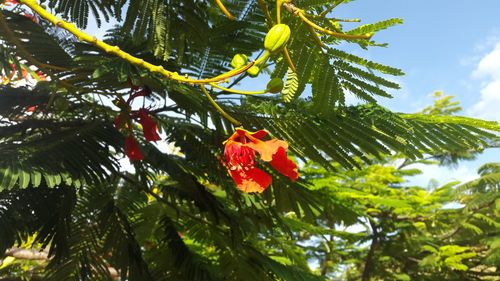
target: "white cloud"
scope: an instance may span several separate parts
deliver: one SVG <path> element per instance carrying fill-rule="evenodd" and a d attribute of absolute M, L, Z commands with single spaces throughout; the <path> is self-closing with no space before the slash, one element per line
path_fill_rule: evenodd
<path fill-rule="evenodd" d="M 497 42 L 493 50 L 484 56 L 479 62 L 473 73 L 474 78 L 482 79 L 484 82 L 481 91 L 480 90 L 481 95 L 479 99 L 472 107 L 469 113 L 474 116 L 483 119 L 500 121 L 500 114 L 499 110 L 500 104 L 500 42 Z"/>
<path fill-rule="evenodd" d="M 492 51 L 484 56 L 480 61 L 476 69 L 473 74 L 474 77 L 483 78 L 487 78 L 500 79 L 500 42 L 497 43 Z"/>

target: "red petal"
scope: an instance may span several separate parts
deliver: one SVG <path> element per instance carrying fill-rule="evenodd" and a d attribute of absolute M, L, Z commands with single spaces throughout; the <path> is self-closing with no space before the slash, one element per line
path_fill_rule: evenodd
<path fill-rule="evenodd" d="M 142 126 L 145 139 L 149 141 L 156 141 L 161 140 L 161 138 L 157 132 L 158 128 L 156 122 L 150 117 L 148 112 L 145 108 L 141 108 L 138 113 L 139 117 L 139 122 Z"/>
<path fill-rule="evenodd" d="M 269 133 L 265 130 L 259 130 L 255 132 L 251 132 L 241 128 L 239 128 L 235 131 L 241 136 L 245 136 L 251 140 L 255 138 L 257 139 L 261 139 L 267 136 L 268 134 Z"/>
<path fill-rule="evenodd" d="M 120 129 L 122 126 L 122 118 L 121 114 L 120 114 L 116 116 L 114 120 L 114 126 L 116 129 Z"/>
<path fill-rule="evenodd" d="M 125 142 L 124 149 L 127 156 L 131 161 L 142 160 L 145 158 L 139 148 L 139 144 L 133 136 L 128 136 L 125 140 Z"/>
<path fill-rule="evenodd" d="M 224 154 L 226 161 L 230 167 L 247 167 L 254 166 L 255 153 L 252 149 L 242 145 L 241 143 L 230 140 L 226 142 Z"/>
<path fill-rule="evenodd" d="M 270 163 L 277 171 L 284 175 L 288 177 L 293 181 L 297 180 L 298 176 L 298 169 L 296 164 L 291 160 L 287 158 L 286 153 L 286 149 L 282 147 L 280 147 L 277 152 L 273 156 L 272 160 Z"/>
<path fill-rule="evenodd" d="M 273 159 L 273 155 L 277 152 L 279 148 L 282 148 L 286 150 L 288 147 L 288 143 L 282 140 L 274 139 L 267 141 L 255 140 L 246 144 L 245 145 L 251 148 L 259 153 L 262 160 L 268 162 L 272 160 Z"/>
<path fill-rule="evenodd" d="M 264 130 L 260 130 L 256 132 L 251 132 L 241 128 L 237 128 L 236 131 L 225 141 L 231 141 L 229 140 L 245 143 L 247 142 L 240 139 L 250 139 L 248 140 L 259 139 L 264 138 L 268 133 Z"/>
<path fill-rule="evenodd" d="M 242 169 L 228 170 L 231 176 L 240 190 L 247 193 L 254 192 L 260 193 L 267 189 L 267 187 L 271 184 L 272 180 L 271 176 L 263 171 L 254 167 L 252 167 L 247 170 Z"/>

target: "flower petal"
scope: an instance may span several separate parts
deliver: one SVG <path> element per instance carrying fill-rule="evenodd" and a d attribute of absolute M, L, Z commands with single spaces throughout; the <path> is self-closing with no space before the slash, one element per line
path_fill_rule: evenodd
<path fill-rule="evenodd" d="M 264 138 L 268 133 L 264 130 L 260 130 L 255 132 L 251 132 L 241 128 L 237 128 L 235 132 L 224 142 L 224 144 L 228 141 L 235 141 L 243 143 L 245 143 L 249 140 L 252 141 L 252 140 Z"/>
<path fill-rule="evenodd" d="M 288 148 L 288 144 L 286 141 L 275 139 L 274 139 L 267 141 L 255 140 L 251 142 L 245 144 L 245 146 L 247 146 L 258 152 L 260 155 L 261 160 L 268 162 L 272 160 L 273 159 L 273 155 L 277 152 L 279 148 L 282 148 L 286 150 Z"/>
<path fill-rule="evenodd" d="M 286 153 L 286 149 L 282 147 L 279 147 L 277 152 L 273 155 L 272 161 L 270 163 L 276 170 L 285 176 L 289 177 L 289 178 L 293 181 L 297 180 L 298 176 L 298 168 L 296 164 L 291 160 L 287 158 Z"/>
<path fill-rule="evenodd" d="M 255 132 L 251 132 L 244 130 L 242 130 L 246 132 L 246 136 L 250 136 L 251 141 L 253 139 L 251 138 L 261 139 L 267 136 L 268 134 L 269 133 L 265 130 L 260 130 Z"/>
<path fill-rule="evenodd" d="M 134 136 L 130 135 L 125 139 L 125 143 L 124 147 L 125 153 L 130 160 L 133 161 L 139 160 L 139 161 L 144 159 L 144 157 L 141 151 L 140 151 L 138 143 Z"/>
<path fill-rule="evenodd" d="M 150 117 L 149 113 L 146 109 L 142 108 L 141 108 L 138 113 L 139 119 L 139 123 L 142 125 L 143 131 L 144 136 L 147 141 L 156 141 L 161 140 L 161 138 L 158 133 L 157 130 L 158 130 L 156 122 Z"/>
<path fill-rule="evenodd" d="M 254 165 L 255 152 L 252 149 L 242 145 L 241 143 L 230 140 L 226 142 L 225 148 L 224 155 L 227 162 L 230 168 L 237 167 L 253 167 Z"/>
<path fill-rule="evenodd" d="M 247 193 L 255 192 L 260 193 L 267 189 L 267 187 L 271 184 L 272 180 L 271 176 L 258 168 L 252 167 L 247 170 L 243 169 L 228 170 L 231 176 L 240 190 Z"/>

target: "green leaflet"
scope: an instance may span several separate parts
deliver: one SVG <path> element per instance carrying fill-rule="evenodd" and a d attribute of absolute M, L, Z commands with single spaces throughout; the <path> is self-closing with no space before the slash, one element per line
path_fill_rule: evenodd
<path fill-rule="evenodd" d="M 347 61 L 362 66 L 364 66 L 372 70 L 381 72 L 381 73 L 393 75 L 398 76 L 404 75 L 403 71 L 399 69 L 384 65 L 362 58 L 334 48 L 331 48 L 326 52 L 333 57 Z"/>
<path fill-rule="evenodd" d="M 345 33 L 350 34 L 364 34 L 371 33 L 386 29 L 395 25 L 402 24 L 403 24 L 403 19 L 399 18 L 394 18 L 386 20 L 370 24 L 363 25 L 351 30 Z"/>
<path fill-rule="evenodd" d="M 297 73 L 294 72 L 290 69 L 288 69 L 285 84 L 283 89 L 281 93 L 282 98 L 284 102 L 291 102 L 294 98 L 295 100 L 297 92 L 299 85 L 299 81 Z"/>
<path fill-rule="evenodd" d="M 81 28 L 86 28 L 88 23 L 89 13 L 92 12 L 93 17 L 96 21 L 98 26 L 100 26 L 102 22 L 101 15 L 107 21 L 119 11 L 124 3 L 124 1 L 113 1 L 107 0 L 103 1 L 87 0 L 77 0 L 73 1 L 57 0 L 49 0 L 49 7 L 56 8 L 57 12 L 62 14 L 69 15 L 69 18 L 74 22 Z"/>
<path fill-rule="evenodd" d="M 9 190 L 15 187 L 23 189 L 30 187 L 38 187 L 43 181 L 47 187 L 51 188 L 59 186 L 62 182 L 66 185 L 72 185 L 75 187 L 79 187 L 82 181 L 77 178 L 73 177 L 66 173 L 60 173 L 46 172 L 24 168 L 19 162 L 14 161 L 9 164 L 5 163 L 0 164 L 0 191 Z"/>
<path fill-rule="evenodd" d="M 317 112 L 322 113 L 327 113 L 331 111 L 335 108 L 337 103 L 342 99 L 344 94 L 342 91 L 338 78 L 335 73 L 334 69 L 331 67 L 328 59 L 325 58 L 316 66 L 314 78 L 312 84 L 312 95 L 313 107 Z"/>

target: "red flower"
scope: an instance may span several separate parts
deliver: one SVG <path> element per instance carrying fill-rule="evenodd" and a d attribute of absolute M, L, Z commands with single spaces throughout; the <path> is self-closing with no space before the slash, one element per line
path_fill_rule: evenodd
<path fill-rule="evenodd" d="M 255 167 L 255 152 L 258 152 L 261 160 L 268 162 L 279 172 L 294 181 L 298 179 L 298 172 L 297 165 L 286 156 L 286 151 L 288 147 L 288 143 L 282 140 L 274 139 L 267 141 L 260 140 L 268 134 L 263 129 L 253 133 L 242 129 L 237 129 L 235 133 L 225 142 L 225 149 L 224 154 L 230 174 L 239 189 L 245 192 L 263 192 L 271 183 L 272 179 L 267 173 Z"/>
<path fill-rule="evenodd" d="M 128 158 L 132 161 L 139 160 L 143 160 L 144 158 L 143 154 L 142 153 L 139 148 L 139 145 L 137 141 L 134 137 L 133 135 L 129 135 L 125 140 L 125 144 L 124 146 L 125 152 Z"/>
<path fill-rule="evenodd" d="M 143 133 L 146 140 L 151 141 L 156 141 L 161 140 L 161 138 L 158 133 L 158 130 L 156 122 L 151 118 L 147 109 L 141 108 L 138 112 L 139 123 L 142 125 Z"/>
<path fill-rule="evenodd" d="M 15 5 L 20 3 L 16 0 L 6 0 L 5 3 L 5 5 L 9 6 L 10 5 Z"/>

